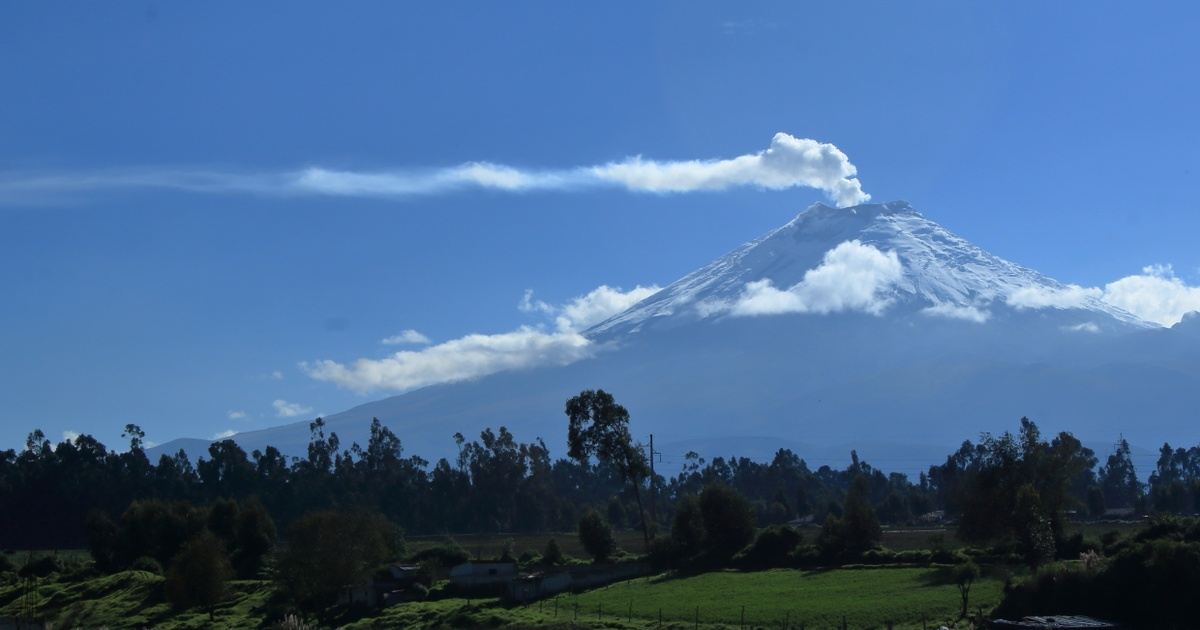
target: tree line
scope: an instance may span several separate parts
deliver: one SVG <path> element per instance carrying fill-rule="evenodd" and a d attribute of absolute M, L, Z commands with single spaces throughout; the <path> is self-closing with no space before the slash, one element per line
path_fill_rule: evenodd
<path fill-rule="evenodd" d="M 1138 480 L 1127 441 L 1121 440 L 1103 463 L 1068 432 L 1044 439 L 1034 422 L 1022 418 L 1019 431 L 968 442 L 916 479 L 872 467 L 852 452 L 847 468 L 811 467 L 798 454 L 782 448 L 766 463 L 740 457 L 704 459 L 690 452 L 677 475 L 651 477 L 644 453 L 630 438 L 628 412 L 603 391 L 582 393 L 568 402 L 569 440 L 566 458 L 554 458 L 543 440 L 521 443 L 506 428 L 486 429 L 474 441 L 456 433 L 457 458 L 430 462 L 405 452 L 400 438 L 376 419 L 372 421 L 367 445 L 344 445 L 320 418 L 313 421 L 306 456 L 289 458 L 273 447 L 247 453 L 233 440 L 215 441 L 195 464 L 183 451 L 149 462 L 141 429 L 134 425 L 124 427 L 128 448 L 113 451 L 88 434 L 54 444 L 40 431 L 30 433 L 24 449 L 0 451 L 0 539 L 8 548 L 62 548 L 83 546 L 88 538 L 87 519 L 98 514 L 115 521 L 137 500 L 212 506 L 222 500 L 256 504 L 282 530 L 305 514 L 326 509 L 370 509 L 411 534 L 574 531 L 584 510 L 594 510 L 614 527 L 642 530 L 647 542 L 672 525 L 676 508 L 715 484 L 726 486 L 747 500 L 755 525 L 762 527 L 811 516 L 816 525 L 843 516 L 849 507 L 864 503 L 883 524 L 906 524 L 941 509 L 969 540 L 1009 535 L 1032 539 L 1061 536 L 1063 520 L 1070 514 L 1099 516 L 1112 507 L 1139 512 L 1195 513 L 1200 501 L 1200 448 L 1164 448 L 1147 485 Z M 1018 530 L 1015 520 L 1045 522 L 1030 531 Z"/>

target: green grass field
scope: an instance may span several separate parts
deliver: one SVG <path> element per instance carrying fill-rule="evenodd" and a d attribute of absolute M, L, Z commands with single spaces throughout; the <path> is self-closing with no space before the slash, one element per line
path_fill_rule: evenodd
<path fill-rule="evenodd" d="M 795 628 L 834 628 L 844 617 L 850 629 L 883 628 L 889 620 L 898 628 L 920 628 L 925 618 L 931 627 L 954 622 L 959 608 L 956 587 L 943 581 L 938 569 L 910 568 L 861 568 L 816 572 L 777 570 L 750 573 L 717 572 L 679 578 L 660 576 L 626 581 L 584 593 L 564 595 L 527 606 L 506 607 L 495 599 L 471 600 L 457 598 L 397 605 L 347 625 L 351 628 L 449 628 L 464 627 L 565 628 L 574 625 L 597 628 L 657 628 L 660 610 L 667 628 L 693 627 L 698 611 L 701 628 L 740 627 L 743 606 L 748 627 L 777 628 L 786 620 Z M 153 627 L 157 628 L 268 627 L 282 614 L 270 606 L 272 587 L 269 582 L 241 581 L 232 583 L 228 599 L 217 607 L 214 622 L 202 611 L 175 611 L 162 599 L 162 578 L 145 572 L 130 571 L 76 582 L 44 580 L 27 603 L 14 583 L 0 589 L 0 619 L 28 616 L 29 611 L 58 627 Z M 1000 600 L 1001 581 L 985 576 L 972 590 L 972 609 L 981 604 L 986 612 Z"/>
<path fill-rule="evenodd" d="M 725 571 L 680 578 L 661 576 L 631 580 L 579 594 L 568 594 L 526 606 L 506 608 L 494 600 L 469 601 L 457 599 L 399 605 L 382 612 L 378 617 L 361 620 L 351 626 L 357 628 L 407 627 L 422 628 L 451 627 L 546 627 L 658 628 L 659 613 L 665 628 L 692 628 L 698 622 L 704 628 L 742 628 L 742 610 L 744 606 L 746 628 L 781 628 L 786 622 L 791 628 L 824 629 L 839 627 L 844 617 L 849 629 L 884 628 L 890 620 L 898 630 L 947 625 L 955 628 L 960 602 L 956 586 L 945 582 L 940 569 L 914 568 L 864 568 L 816 572 L 777 570 L 749 573 Z M 1002 580 L 984 576 L 971 591 L 972 612 L 981 605 L 986 613 L 1001 599 Z M 963 621 L 957 627 L 968 627 Z"/>
<path fill-rule="evenodd" d="M 171 629 L 225 627 L 259 627 L 273 589 L 269 582 L 255 581 L 235 581 L 230 584 L 228 598 L 217 607 L 212 622 L 206 613 L 196 610 L 180 612 L 172 609 L 163 596 L 162 577 L 142 571 L 126 571 L 115 574 L 76 581 L 49 579 L 38 580 L 33 588 L 27 591 L 18 582 L 0 586 L 0 618 L 35 618 L 52 622 L 54 627 L 73 628 L 138 628 L 147 627 Z"/>
<path fill-rule="evenodd" d="M 724 571 L 683 578 L 659 577 L 627 581 L 577 595 L 559 598 L 560 613 L 564 607 L 572 613 L 578 604 L 581 616 L 596 617 L 597 610 L 623 618 L 633 617 L 657 621 L 660 610 L 663 620 L 694 621 L 739 625 L 744 617 L 747 624 L 769 627 L 786 620 L 812 628 L 827 628 L 840 624 L 844 616 L 851 628 L 882 627 L 888 620 L 900 627 L 920 627 L 922 620 L 944 622 L 957 618 L 960 602 L 957 588 L 946 580 L 940 569 L 912 568 L 864 568 L 815 572 L 795 570 L 776 570 L 748 573 Z M 971 591 L 972 610 L 978 604 L 989 610 L 1001 601 L 1002 580 L 983 577 Z"/>

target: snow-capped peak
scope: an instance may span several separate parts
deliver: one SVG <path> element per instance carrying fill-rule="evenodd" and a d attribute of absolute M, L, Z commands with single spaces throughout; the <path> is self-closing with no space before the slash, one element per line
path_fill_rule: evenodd
<path fill-rule="evenodd" d="M 1022 290 L 1057 295 L 1072 291 L 1069 286 L 987 252 L 923 216 L 905 201 L 840 208 L 814 204 L 783 226 L 744 245 L 675 282 L 627 310 L 590 329 L 587 334 L 597 339 L 637 331 L 650 321 L 692 321 L 718 315 L 722 310 L 712 306 L 734 304 L 751 283 L 787 290 L 805 281 L 806 273 L 820 266 L 828 253 L 844 243 L 852 241 L 898 258 L 903 271 L 889 280 L 884 299 L 896 309 L 913 308 L 970 319 L 984 317 L 991 306 L 1002 307 L 1013 293 Z M 1089 294 L 1078 296 L 1072 307 L 1140 328 L 1148 325 L 1136 317 Z"/>

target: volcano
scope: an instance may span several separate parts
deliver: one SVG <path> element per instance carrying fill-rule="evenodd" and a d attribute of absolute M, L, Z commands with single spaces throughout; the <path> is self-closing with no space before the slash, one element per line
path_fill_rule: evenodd
<path fill-rule="evenodd" d="M 430 386 L 356 407 L 324 418 L 345 444 L 365 442 L 369 421 L 375 416 L 397 432 L 407 451 L 430 459 L 454 454 L 453 433 L 473 437 L 486 427 L 507 427 L 521 441 L 543 438 L 555 454 L 565 452 L 564 400 L 584 389 L 605 388 L 632 412 L 632 428 L 640 439 L 652 432 L 667 464 L 685 454 L 767 457 L 777 448 L 790 447 L 813 464 L 843 465 L 853 447 L 881 468 L 913 473 L 938 460 L 965 439 L 1014 427 L 1019 417 L 1030 416 L 1046 430 L 1067 430 L 1096 445 L 1110 444 L 1122 434 L 1135 443 L 1154 445 L 1167 439 L 1191 443 L 1200 440 L 1200 337 L 1191 325 L 1165 329 L 1104 302 L 1098 296 L 990 254 L 929 219 L 903 201 L 841 208 L 815 204 L 781 227 L 725 255 L 584 332 L 594 352 L 576 363 L 499 373 L 471 381 Z M 309 436 L 307 421 L 234 436 L 248 452 L 271 444 L 288 454 L 303 456 Z M 160 453 L 186 449 L 193 458 L 203 455 L 207 440 L 179 440 L 156 447 Z"/>

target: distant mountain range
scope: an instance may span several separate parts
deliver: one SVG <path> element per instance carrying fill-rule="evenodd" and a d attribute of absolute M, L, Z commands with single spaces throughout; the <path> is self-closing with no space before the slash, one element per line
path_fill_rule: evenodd
<path fill-rule="evenodd" d="M 652 433 L 668 467 L 690 449 L 704 455 L 767 457 L 778 447 L 790 447 L 812 464 L 845 467 L 851 446 L 878 467 L 912 473 L 938 462 L 964 439 L 1013 428 L 1020 416 L 1030 416 L 1047 431 L 1068 430 L 1102 449 L 1122 435 L 1141 446 L 1200 443 L 1200 316 L 1189 316 L 1170 330 L 1144 321 L 1091 295 L 979 249 L 902 202 L 837 209 L 816 204 L 782 227 L 719 258 L 584 333 L 598 349 L 594 357 L 569 365 L 505 372 L 471 381 L 432 386 L 359 406 L 324 418 L 345 444 L 365 442 L 370 419 L 377 416 L 402 438 L 406 451 L 429 459 L 454 455 L 453 433 L 473 438 L 485 427 L 507 426 L 521 442 L 542 437 L 556 455 L 565 453 L 564 400 L 585 388 L 604 388 L 630 409 L 637 438 Z M 248 451 L 273 445 L 289 454 L 303 456 L 309 436 L 308 421 L 238 434 L 232 438 Z M 204 455 L 208 440 L 182 440 L 160 444 L 154 453 L 186 451 L 194 458 Z"/>

